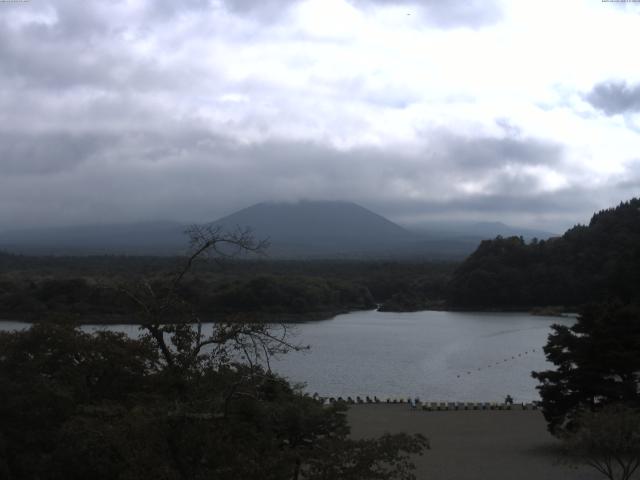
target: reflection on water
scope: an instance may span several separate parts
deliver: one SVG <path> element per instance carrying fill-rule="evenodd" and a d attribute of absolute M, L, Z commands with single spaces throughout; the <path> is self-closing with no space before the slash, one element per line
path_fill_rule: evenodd
<path fill-rule="evenodd" d="M 272 363 L 272 368 L 295 382 L 306 382 L 308 391 L 323 395 L 396 397 L 417 396 L 426 401 L 500 401 L 509 393 L 517 402 L 537 400 L 536 382 L 530 376 L 531 371 L 551 368 L 544 358 L 542 350 L 552 323 L 572 324 L 575 319 L 538 317 L 522 313 L 470 313 L 429 311 L 408 313 L 397 313 L 368 311 L 339 315 L 333 319 L 289 326 L 297 342 L 310 345 L 310 351 L 288 353 Z M 107 327 L 85 326 L 88 331 L 104 328 L 122 331 L 132 336 L 140 334 L 137 326 L 120 325 Z M 0 322 L 0 330 L 25 328 L 29 325 L 13 322 Z"/>

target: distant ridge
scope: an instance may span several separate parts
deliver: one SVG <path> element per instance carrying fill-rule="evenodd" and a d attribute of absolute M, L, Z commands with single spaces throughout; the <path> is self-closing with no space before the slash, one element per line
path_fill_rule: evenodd
<path fill-rule="evenodd" d="M 414 226 L 411 230 L 429 235 L 437 235 L 451 237 L 465 237 L 474 239 L 478 244 L 480 240 L 494 238 L 499 235 L 504 237 L 517 236 L 521 236 L 526 240 L 530 240 L 534 238 L 541 239 L 547 239 L 551 237 L 559 236 L 558 234 L 542 230 L 520 227 L 516 227 L 499 222 L 482 222 L 460 221 L 430 221 Z"/>
<path fill-rule="evenodd" d="M 356 259 L 385 258 L 462 259 L 471 253 L 483 239 L 494 238 L 498 235 L 547 238 L 551 233 L 516 228 L 496 222 L 431 222 L 410 230 L 391 221 L 380 215 L 352 202 L 338 201 L 300 201 L 292 203 L 258 203 L 211 222 L 227 230 L 250 227 L 257 239 L 269 239 L 271 244 L 266 254 L 271 258 L 312 259 L 316 258 L 337 259 L 341 258 Z M 37 255 L 94 255 L 113 254 L 136 255 L 182 255 L 188 247 L 188 239 L 184 233 L 188 225 L 176 222 L 149 222 L 38 228 L 0 233 L 0 249 L 8 252 Z"/>
<path fill-rule="evenodd" d="M 184 233 L 185 225 L 175 222 L 140 222 L 131 223 L 96 225 L 85 225 L 62 227 L 34 228 L 0 233 L 0 249 L 18 253 L 49 255 L 99 255 L 103 254 L 158 255 L 174 255 L 184 253 L 188 240 Z"/>

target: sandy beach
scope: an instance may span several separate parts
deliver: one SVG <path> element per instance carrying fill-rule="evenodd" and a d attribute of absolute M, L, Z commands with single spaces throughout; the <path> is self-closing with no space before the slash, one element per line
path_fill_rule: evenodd
<path fill-rule="evenodd" d="M 569 465 L 561 460 L 557 440 L 548 433 L 543 416 L 539 410 L 489 410 L 433 411 L 411 410 L 408 405 L 365 404 L 351 406 L 348 415 L 354 438 L 378 436 L 384 433 L 422 433 L 430 439 L 431 447 L 423 456 L 416 458 L 417 478 L 421 480 L 543 480 L 594 480 L 604 478 L 590 467 Z"/>

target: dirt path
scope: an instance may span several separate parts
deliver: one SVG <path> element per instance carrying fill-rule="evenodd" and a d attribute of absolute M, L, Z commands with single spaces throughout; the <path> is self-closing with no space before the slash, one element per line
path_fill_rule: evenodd
<path fill-rule="evenodd" d="M 357 438 L 376 436 L 389 432 L 421 433 L 430 438 L 431 450 L 416 459 L 417 478 L 421 480 L 561 480 L 589 480 L 602 479 L 601 475 L 588 467 L 572 467 L 560 461 L 556 440 L 546 431 L 546 425 L 540 411 L 499 411 L 495 410 L 445 411 L 430 411 L 412 410 L 406 405 L 367 404 L 351 406 L 348 414 L 353 436 Z"/>

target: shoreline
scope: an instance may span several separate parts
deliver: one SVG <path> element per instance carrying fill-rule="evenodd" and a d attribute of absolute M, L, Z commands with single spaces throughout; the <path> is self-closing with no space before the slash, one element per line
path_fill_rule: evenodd
<path fill-rule="evenodd" d="M 245 317 L 255 323 L 301 323 L 325 320 L 328 320 L 338 315 L 367 310 L 333 310 L 329 311 L 324 311 L 301 313 L 288 313 L 240 312 L 212 314 L 200 320 L 204 324 L 213 323 L 217 323 L 233 317 Z M 142 325 L 143 323 L 133 318 L 133 315 L 121 314 L 92 314 L 82 315 L 72 313 L 68 314 L 70 319 L 79 317 L 84 320 L 77 325 Z M 6 322 L 30 324 L 43 323 L 53 321 L 49 318 L 38 317 L 29 315 L 25 315 L 12 318 L 0 318 L 0 322 Z M 57 318 L 63 318 L 64 314 L 59 314 Z M 195 324 L 195 322 L 176 322 L 179 323 L 188 323 Z"/>
<path fill-rule="evenodd" d="M 297 313 L 243 312 L 224 312 L 211 314 L 201 320 L 203 324 L 220 322 L 227 318 L 244 317 L 255 323 L 280 323 L 291 324 L 330 320 L 340 315 L 359 312 L 400 313 L 413 313 L 433 311 L 438 312 L 467 313 L 520 313 L 540 317 L 575 318 L 576 314 L 571 311 L 542 313 L 534 310 L 510 309 L 468 309 L 444 308 L 430 308 L 419 310 L 398 311 L 381 309 L 382 304 L 374 308 L 351 310 L 347 309 Z M 133 315 L 123 314 L 92 314 L 82 315 L 75 313 L 68 313 L 69 319 L 81 317 L 87 321 L 78 322 L 78 325 L 142 325 L 142 323 L 133 319 Z M 34 314 L 28 314 L 10 318 L 0 318 L 0 322 L 7 322 L 32 324 L 50 322 L 52 319 L 40 317 Z M 63 318 L 65 314 L 54 314 L 58 318 Z"/>

